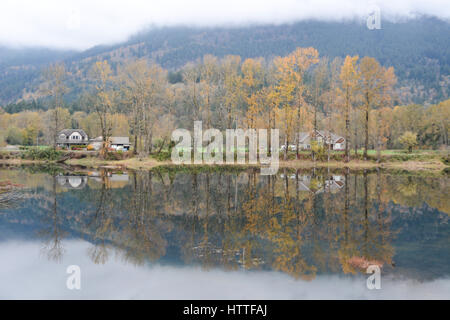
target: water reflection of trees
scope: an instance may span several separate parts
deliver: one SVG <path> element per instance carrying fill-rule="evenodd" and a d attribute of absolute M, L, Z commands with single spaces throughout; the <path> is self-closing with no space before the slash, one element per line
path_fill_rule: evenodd
<path fill-rule="evenodd" d="M 90 217 L 91 221 L 86 225 L 97 244 L 92 258 L 96 262 L 105 262 L 105 243 L 113 243 L 115 249 L 119 248 L 123 258 L 134 263 L 142 263 L 148 259 L 152 261 L 164 258 L 169 245 L 178 248 L 181 259 L 186 263 L 198 263 L 207 268 L 219 266 L 229 269 L 274 269 L 309 280 L 320 272 L 356 272 L 361 266 L 351 261 L 357 258 L 390 266 L 393 253 L 391 245 L 390 215 L 381 205 L 380 175 L 373 175 L 370 182 L 367 174 L 352 180 L 348 172 L 342 174 L 343 187 L 338 191 L 326 187 L 333 178 L 329 173 L 284 172 L 278 176 L 260 176 L 257 171 L 250 170 L 239 175 L 223 172 L 218 173 L 164 174 L 157 171 L 133 174 L 127 190 L 122 190 L 120 208 L 111 208 L 113 194 L 105 182 L 99 192 L 98 207 Z M 299 187 L 304 174 L 309 174 L 309 192 Z M 117 215 L 110 214 L 116 209 Z"/>
<path fill-rule="evenodd" d="M 44 244 L 42 251 L 49 259 L 57 262 L 61 261 L 65 251 L 62 241 L 66 233 L 63 228 L 62 217 L 58 207 L 57 178 L 56 176 L 52 176 L 51 191 L 50 193 L 38 198 L 38 206 L 42 209 L 48 212 L 48 214 L 43 216 L 43 224 L 45 227 L 39 231 L 39 235 L 44 239 Z"/>
<path fill-rule="evenodd" d="M 250 269 L 279 270 L 296 278 L 313 279 L 317 274 L 335 272 L 354 273 L 365 270 L 367 264 L 378 264 L 390 269 L 394 252 L 392 243 L 396 233 L 392 226 L 392 202 L 410 201 L 412 191 L 404 189 L 403 182 L 408 182 L 408 177 L 401 177 L 401 184 L 391 176 L 378 172 L 365 172 L 355 175 L 346 170 L 336 173 L 326 171 L 282 170 L 278 176 L 260 176 L 257 171 L 250 169 L 243 172 L 166 172 L 154 171 L 132 173 L 127 187 L 111 188 L 106 175 L 96 188 L 87 186 L 81 190 L 70 190 L 85 205 L 68 224 L 86 237 L 93 244 L 88 253 L 94 263 L 105 263 L 113 251 L 126 261 L 136 264 L 159 260 L 174 259 L 181 263 L 201 265 L 205 268 L 220 267 L 227 269 Z M 411 178 L 415 184 L 415 206 L 424 201 L 420 194 L 423 185 L 415 178 Z M 53 217 L 53 230 L 54 240 L 59 238 L 56 228 L 57 214 L 52 215 L 49 207 L 48 217 Z M 336 181 L 340 182 L 337 188 L 331 187 Z M 68 211 L 66 207 L 58 206 L 63 210 Z"/>
<path fill-rule="evenodd" d="M 22 198 L 23 200 L 23 194 L 20 190 L 24 187 L 23 186 L 16 184 L 12 183 L 9 181 L 1 181 L 0 179 L 0 210 L 3 209 L 10 209 L 16 207 L 19 203 Z"/>

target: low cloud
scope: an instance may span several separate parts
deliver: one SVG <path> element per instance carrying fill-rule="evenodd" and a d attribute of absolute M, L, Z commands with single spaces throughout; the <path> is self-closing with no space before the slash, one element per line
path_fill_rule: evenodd
<path fill-rule="evenodd" d="M 311 19 L 327 21 L 338 21 L 364 18 L 374 5 L 380 8 L 383 19 L 395 20 L 416 17 L 422 15 L 430 15 L 446 20 L 450 20 L 450 2 L 446 0 L 380 0 L 376 1 L 346 0 L 337 1 L 327 0 L 220 0 L 216 1 L 204 0 L 169 0 L 161 1 L 129 0 L 125 1 L 113 0 L 87 0 L 71 1 L 45 0 L 41 1 L 25 0 L 1 0 L 0 5 L 0 45 L 13 46 L 40 46 L 58 48 L 84 49 L 100 44 L 108 44 L 125 40 L 131 35 L 149 26 L 169 26 L 180 25 L 203 26 L 227 26 L 251 24 L 279 24 Z"/>

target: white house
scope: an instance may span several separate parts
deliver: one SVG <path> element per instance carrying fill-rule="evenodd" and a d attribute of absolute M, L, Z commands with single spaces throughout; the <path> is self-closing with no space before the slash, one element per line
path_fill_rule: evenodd
<path fill-rule="evenodd" d="M 345 150 L 345 142 L 346 144 L 345 138 L 328 131 L 316 130 L 315 133 L 316 138 L 319 144 L 324 145 L 330 145 L 332 150 Z M 303 150 L 311 150 L 312 133 L 306 132 L 300 132 L 298 137 L 299 141 L 299 148 Z"/>
<path fill-rule="evenodd" d="M 127 151 L 130 149 L 130 144 L 129 137 L 112 137 L 109 139 L 110 147 L 111 148 L 116 150 L 120 150 Z"/>
<path fill-rule="evenodd" d="M 118 150 L 128 151 L 130 148 L 130 144 L 129 137 L 112 137 L 108 138 L 108 147 L 115 150 L 120 151 Z M 94 148 L 96 150 L 100 150 L 102 146 L 103 142 L 103 138 L 104 137 L 100 136 L 94 139 L 91 139 L 91 144 Z"/>
<path fill-rule="evenodd" d="M 57 141 L 57 145 L 62 148 L 69 148 L 73 145 L 79 145 L 86 146 L 89 142 L 88 135 L 81 129 L 64 129 L 58 133 Z"/>

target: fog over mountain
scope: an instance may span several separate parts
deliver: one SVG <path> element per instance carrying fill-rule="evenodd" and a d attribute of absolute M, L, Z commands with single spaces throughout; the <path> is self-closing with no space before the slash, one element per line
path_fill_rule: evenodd
<path fill-rule="evenodd" d="M 42 69 L 51 62 L 63 61 L 70 72 L 75 76 L 69 79 L 70 94 L 65 98 L 74 104 L 81 91 L 86 74 L 94 61 L 107 60 L 114 68 L 130 59 L 145 58 L 153 61 L 173 72 L 206 54 L 211 54 L 221 57 L 231 54 L 240 55 L 243 59 L 251 57 L 271 58 L 286 55 L 297 47 L 313 47 L 317 49 L 321 57 L 333 58 L 354 55 L 375 57 L 383 66 L 394 66 L 398 79 L 399 103 L 434 103 L 448 98 L 450 82 L 450 1 L 360 1 L 346 0 L 337 2 L 329 1 L 218 1 L 210 2 L 197 0 L 191 1 L 168 0 L 162 4 L 155 1 L 94 1 L 62 2 L 49 0 L 36 3 L 32 1 L 0 1 L 0 105 L 25 101 L 40 100 L 38 89 L 42 81 Z M 366 24 L 367 16 L 379 8 L 381 16 L 381 29 L 369 30 Z"/>
<path fill-rule="evenodd" d="M 445 0 L 399 0 L 395 1 L 385 0 L 342 0 L 338 1 L 326 0 L 311 1 L 307 0 L 221 0 L 217 1 L 199 0 L 185 1 L 181 0 L 151 1 L 134 0 L 124 1 L 115 0 L 109 1 L 92 1 L 88 0 L 68 1 L 46 0 L 42 1 L 22 0 L 0 1 L 0 45 L 13 46 L 42 46 L 46 47 L 82 50 L 100 44 L 110 44 L 124 41 L 131 35 L 145 28 L 151 27 L 180 26 L 240 26 L 254 24 L 282 24 L 308 20 L 333 21 L 364 20 L 375 8 L 379 8 L 384 21 L 402 21 L 424 15 L 431 16 L 446 20 L 450 19 L 450 2 Z"/>

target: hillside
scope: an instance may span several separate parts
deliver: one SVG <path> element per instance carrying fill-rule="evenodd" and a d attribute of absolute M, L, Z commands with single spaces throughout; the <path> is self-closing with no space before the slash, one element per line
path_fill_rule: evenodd
<path fill-rule="evenodd" d="M 348 55 L 373 56 L 386 66 L 394 66 L 399 80 L 398 90 L 401 103 L 435 103 L 448 98 L 450 83 L 450 23 L 432 18 L 422 18 L 399 23 L 383 21 L 381 30 L 368 30 L 364 23 L 352 22 L 338 23 L 311 21 L 292 24 L 220 28 L 198 28 L 178 27 L 156 28 L 134 35 L 126 42 L 108 46 L 98 46 L 82 52 L 63 52 L 47 50 L 16 50 L 0 49 L 0 104 L 4 105 L 23 99 L 35 99 L 40 96 L 36 93 L 40 80 L 40 72 L 46 64 L 53 61 L 64 60 L 73 77 L 67 81 L 72 90 L 68 98 L 73 99 L 82 89 L 82 81 L 93 62 L 99 59 L 107 59 L 114 67 L 128 59 L 144 57 L 155 61 L 164 67 L 174 71 L 189 61 L 195 60 L 206 54 L 212 54 L 220 57 L 230 54 L 237 54 L 244 58 L 262 56 L 268 58 L 278 55 L 285 55 L 297 47 L 306 47 L 311 46 L 317 48 L 321 56 L 333 58 Z"/>

